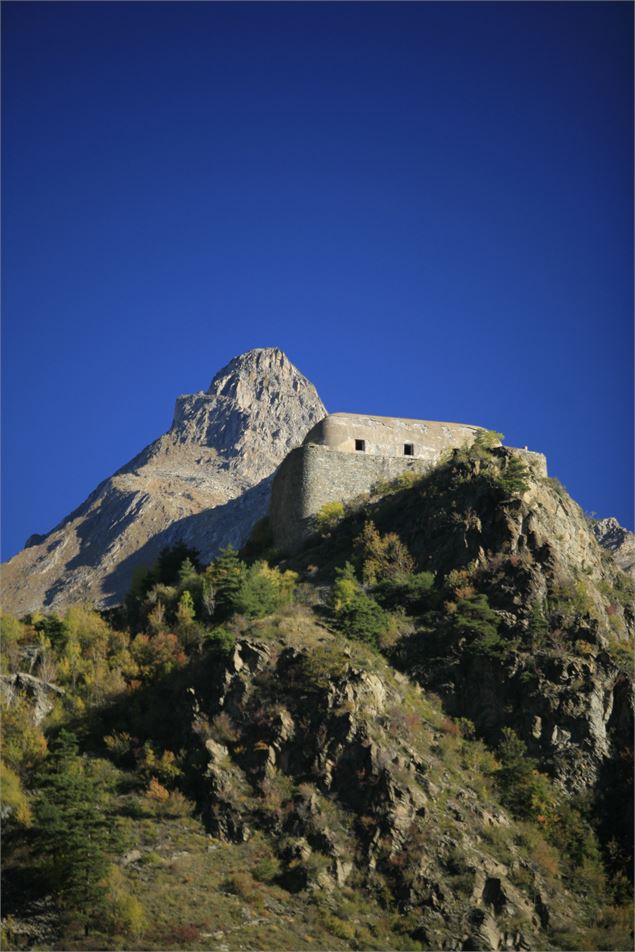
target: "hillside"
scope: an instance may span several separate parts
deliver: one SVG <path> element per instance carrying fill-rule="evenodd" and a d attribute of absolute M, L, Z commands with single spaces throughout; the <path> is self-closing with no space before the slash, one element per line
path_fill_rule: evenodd
<path fill-rule="evenodd" d="M 598 543 L 585 516 L 558 483 L 531 471 L 514 451 L 495 446 L 484 433 L 470 449 L 456 450 L 424 478 L 404 477 L 317 519 L 315 535 L 292 561 L 271 549 L 265 522 L 258 525 L 241 556 L 227 549 L 206 567 L 184 546 L 172 548 L 135 584 L 123 607 L 101 617 L 86 608 L 2 622 L 8 661 L 5 766 L 9 792 L 5 864 L 5 947 L 171 949 L 627 949 L 632 947 L 632 593 L 629 581 Z M 86 853 L 86 830 L 95 846 Z M 31 680 L 16 674 L 30 666 Z"/>
<path fill-rule="evenodd" d="M 100 606 L 118 604 L 126 593 L 136 567 L 151 564 L 162 547 L 179 538 L 196 547 L 209 560 L 224 543 L 241 544 L 255 521 L 267 512 L 271 474 L 286 455 L 326 413 L 314 387 L 277 348 L 259 348 L 241 355 L 216 374 L 208 391 L 178 397 L 171 429 L 95 489 L 88 499 L 45 536 L 31 536 L 25 548 L 2 567 L 3 607 L 18 614 L 42 608 L 57 609 L 82 600 Z"/>

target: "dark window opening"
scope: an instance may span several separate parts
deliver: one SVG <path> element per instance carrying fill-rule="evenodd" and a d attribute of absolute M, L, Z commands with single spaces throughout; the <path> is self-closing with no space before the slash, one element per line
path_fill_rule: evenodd
<path fill-rule="evenodd" d="M 405 443 L 404 446 L 404 455 L 407 456 L 414 456 L 414 444 L 412 443 Z"/>
<path fill-rule="evenodd" d="M 365 441 L 360 439 L 356 439 L 355 442 L 355 449 L 356 451 L 365 452 Z"/>

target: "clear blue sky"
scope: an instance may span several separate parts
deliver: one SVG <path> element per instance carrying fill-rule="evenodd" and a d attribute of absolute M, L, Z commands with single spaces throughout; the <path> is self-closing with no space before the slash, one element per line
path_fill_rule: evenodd
<path fill-rule="evenodd" d="M 255 346 L 280 346 L 317 387 L 328 408 L 476 423 L 505 432 L 508 443 L 546 451 L 551 469 L 585 508 L 632 525 L 633 5 L 626 3 L 49 3 L 3 3 L 3 556 L 14 554 L 30 533 L 48 531 L 104 478 L 169 427 L 175 395 L 207 387 L 213 374 L 235 354 Z"/>

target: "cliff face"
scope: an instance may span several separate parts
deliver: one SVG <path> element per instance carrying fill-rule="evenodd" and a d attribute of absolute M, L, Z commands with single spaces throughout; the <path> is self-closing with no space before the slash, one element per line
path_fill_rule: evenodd
<path fill-rule="evenodd" d="M 241 545 L 254 522 L 267 512 L 271 474 L 286 455 L 326 413 L 314 387 L 278 348 L 251 349 L 233 360 L 214 377 L 208 391 L 178 397 L 171 429 L 96 488 L 83 504 L 46 535 L 31 537 L 26 548 L 3 566 L 3 608 L 19 615 L 39 608 L 58 609 L 73 602 L 86 601 L 102 606 L 118 604 L 126 593 L 136 565 L 152 563 L 161 547 L 180 538 L 199 550 L 204 561 L 210 559 L 223 544 Z"/>
<path fill-rule="evenodd" d="M 162 725 L 153 721 L 154 743 L 180 749 L 189 767 L 190 786 L 210 836 L 227 847 L 259 842 L 271 850 L 283 902 L 296 895 L 329 911 L 324 925 L 347 943 L 325 934 L 309 948 L 351 948 L 358 927 L 366 929 L 394 912 L 392 935 L 365 931 L 363 947 L 484 950 L 550 948 L 549 931 L 575 929 L 585 915 L 577 898 L 521 845 L 520 829 L 499 802 L 483 765 L 490 763 L 481 745 L 474 746 L 474 759 L 438 705 L 373 652 L 328 631 L 307 608 L 254 622 L 223 659 L 209 655 L 184 678 L 162 686 L 160 698 L 150 692 L 142 703 L 144 709 L 167 704 L 174 715 Z M 347 932 L 329 913 L 339 897 L 347 898 L 356 915 Z M 126 705 L 126 730 L 139 732 L 133 705 Z M 275 913 L 286 911 L 278 898 Z"/>
<path fill-rule="evenodd" d="M 543 767 L 571 791 L 592 788 L 614 752 L 631 743 L 632 698 L 627 688 L 627 646 L 633 638 L 633 587 L 607 550 L 600 545 L 582 510 L 557 481 L 545 477 L 529 456 L 500 446 L 487 454 L 460 454 L 409 488 L 353 510 L 331 537 L 307 548 L 293 565 L 325 565 L 334 551 L 356 553 L 356 540 L 365 521 L 371 518 L 381 533 L 396 532 L 413 556 L 417 569 L 434 573 L 439 590 L 436 606 L 413 620 L 413 630 L 400 649 L 400 664 L 426 686 L 441 694 L 452 714 L 470 718 L 488 743 L 495 743 L 505 725 L 514 727 Z M 527 465 L 523 487 L 512 492 L 500 479 L 516 459 Z M 489 645 L 473 639 L 478 626 L 489 631 Z"/>
<path fill-rule="evenodd" d="M 172 566 L 172 575 L 127 599 L 112 653 L 107 623 L 84 609 L 58 626 L 62 635 L 43 648 L 47 619 L 10 626 L 11 672 L 0 681 L 8 703 L 31 707 L 33 724 L 55 703 L 55 731 L 66 716 L 75 729 L 87 704 L 79 767 L 92 762 L 112 793 L 109 808 L 130 836 L 118 861 L 122 882 L 148 912 L 149 930 L 135 943 L 147 949 L 204 946 L 213 937 L 228 951 L 250 948 L 499 950 L 632 948 L 630 896 L 632 861 L 632 587 L 578 506 L 533 456 L 479 438 L 422 475 L 402 477 L 351 503 L 340 521 L 321 528 L 294 557 L 275 567 L 257 559 L 266 553 L 266 533 L 249 541 L 256 559 L 250 566 L 230 554 L 198 573 L 192 565 Z M 254 392 L 230 364 L 207 393 L 179 400 L 173 429 L 133 462 L 142 475 L 213 442 L 214 479 L 240 480 L 251 451 L 253 473 L 267 472 L 265 452 L 286 426 L 250 407 Z M 13 840 L 7 908 L 21 947 L 73 948 L 53 907 L 47 934 L 41 932 L 41 910 L 25 892 L 25 857 L 40 869 L 42 850 L 37 829 Z M 81 675 L 67 664 L 80 630 L 87 650 Z M 37 789 L 37 774 L 19 764 L 24 790 Z M 183 910 L 186 930 L 174 931 L 174 909 Z M 197 614 L 179 611 L 187 591 Z"/>

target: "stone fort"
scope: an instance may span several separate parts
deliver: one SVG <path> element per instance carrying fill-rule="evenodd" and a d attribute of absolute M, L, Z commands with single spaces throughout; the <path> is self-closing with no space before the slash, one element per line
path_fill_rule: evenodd
<path fill-rule="evenodd" d="M 327 416 L 309 431 L 302 445 L 291 451 L 277 470 L 273 483 L 270 510 L 270 518 L 275 545 L 288 552 L 296 550 L 314 530 L 314 517 L 327 502 L 348 502 L 360 494 L 369 492 L 374 485 L 381 481 L 394 479 L 409 470 L 422 474 L 437 462 L 444 450 L 470 444 L 481 427 L 472 425 L 344 413 L 335 413 Z M 517 450 L 545 476 L 546 461 L 544 456 L 525 450 Z"/>

